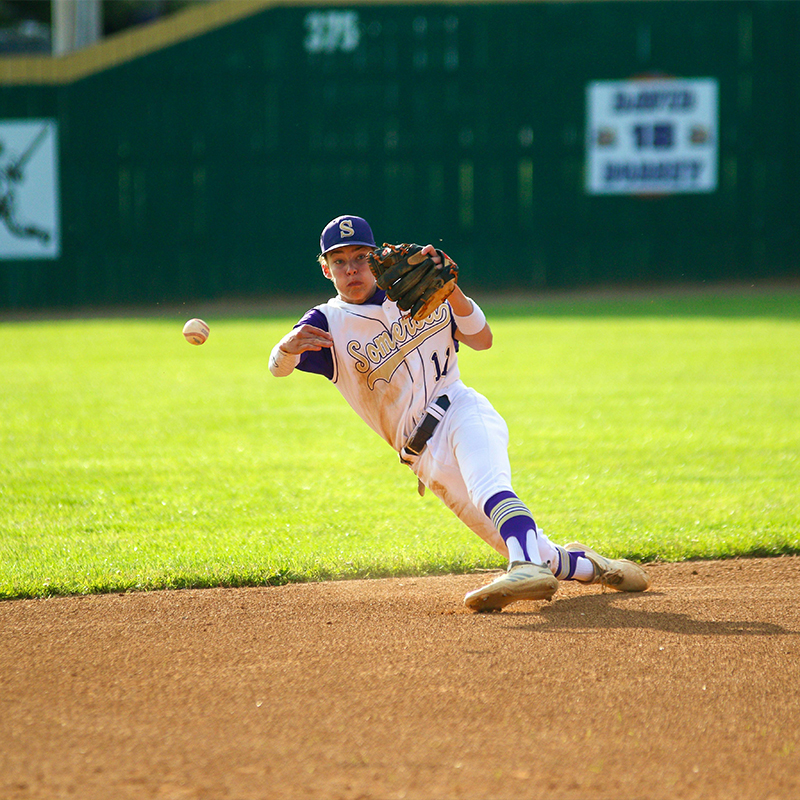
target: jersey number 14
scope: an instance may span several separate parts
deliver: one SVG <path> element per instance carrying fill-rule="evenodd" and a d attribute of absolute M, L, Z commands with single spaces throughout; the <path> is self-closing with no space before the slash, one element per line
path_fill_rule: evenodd
<path fill-rule="evenodd" d="M 447 348 L 445 355 L 443 368 L 440 364 L 438 352 L 434 352 L 431 356 L 431 359 L 434 365 L 435 371 L 435 381 L 439 381 L 442 377 L 447 375 L 450 353 L 450 348 Z"/>

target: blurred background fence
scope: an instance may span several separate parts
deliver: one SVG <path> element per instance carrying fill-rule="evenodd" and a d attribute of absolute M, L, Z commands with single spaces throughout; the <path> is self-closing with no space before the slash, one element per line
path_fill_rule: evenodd
<path fill-rule="evenodd" d="M 240 0 L 197 6 L 65 56 L 10 56 L 0 59 L 0 233 L 9 244 L 0 255 L 0 307 L 13 309 L 158 302 L 326 291 L 315 265 L 319 232 L 329 219 L 345 212 L 370 219 L 379 241 L 433 241 L 458 260 L 467 285 L 506 290 L 565 288 L 613 284 L 747 280 L 799 275 L 800 248 L 800 2 L 730 0 L 585 2 L 273 4 Z M 592 83 L 658 78 L 710 79 L 718 94 L 712 129 L 703 133 L 716 173 L 712 185 L 697 191 L 596 193 L 587 182 L 588 159 L 599 135 L 588 118 L 588 97 Z M 44 202 L 24 193 L 27 176 L 7 146 L 15 130 L 32 142 L 36 126 L 45 126 L 54 143 L 49 185 L 55 201 L 46 236 L 31 233 Z"/>

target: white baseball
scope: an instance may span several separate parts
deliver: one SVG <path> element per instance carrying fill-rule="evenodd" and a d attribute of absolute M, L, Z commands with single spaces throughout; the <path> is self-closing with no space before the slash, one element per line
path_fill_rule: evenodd
<path fill-rule="evenodd" d="M 197 345 L 202 345 L 207 339 L 209 335 L 209 326 L 201 319 L 194 318 L 187 321 L 183 328 L 183 335 L 190 344 Z"/>

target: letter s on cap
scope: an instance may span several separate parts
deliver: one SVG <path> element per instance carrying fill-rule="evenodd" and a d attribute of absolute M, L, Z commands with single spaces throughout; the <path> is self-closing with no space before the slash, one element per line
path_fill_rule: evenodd
<path fill-rule="evenodd" d="M 339 226 L 340 235 L 343 237 L 352 237 L 355 233 L 353 226 L 352 220 L 348 219 L 344 219 L 340 221 Z"/>

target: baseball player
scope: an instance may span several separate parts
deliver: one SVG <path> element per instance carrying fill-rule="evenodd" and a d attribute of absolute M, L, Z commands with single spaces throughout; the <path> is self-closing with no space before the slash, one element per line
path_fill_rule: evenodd
<path fill-rule="evenodd" d="M 334 384 L 357 414 L 398 452 L 400 459 L 418 478 L 421 493 L 426 486 L 470 528 L 509 561 L 507 572 L 465 596 L 465 605 L 476 611 L 497 611 L 519 600 L 551 600 L 561 579 L 600 584 L 622 591 L 644 591 L 650 584 L 646 572 L 632 561 L 608 559 L 582 544 L 555 545 L 538 529 L 529 509 L 516 494 L 511 483 L 507 425 L 486 398 L 464 384 L 460 379 L 457 355 L 461 344 L 480 351 L 492 346 L 492 332 L 480 307 L 454 284 L 448 298 L 421 320 L 404 313 L 379 287 L 374 273 L 377 247 L 370 225 L 361 217 L 346 214 L 331 221 L 321 233 L 319 262 L 324 276 L 332 281 L 337 296 L 308 311 L 271 351 L 269 367 L 272 374 L 282 378 L 297 369 L 322 375 Z M 445 254 L 428 244 L 421 251 L 440 270 L 456 266 Z"/>

